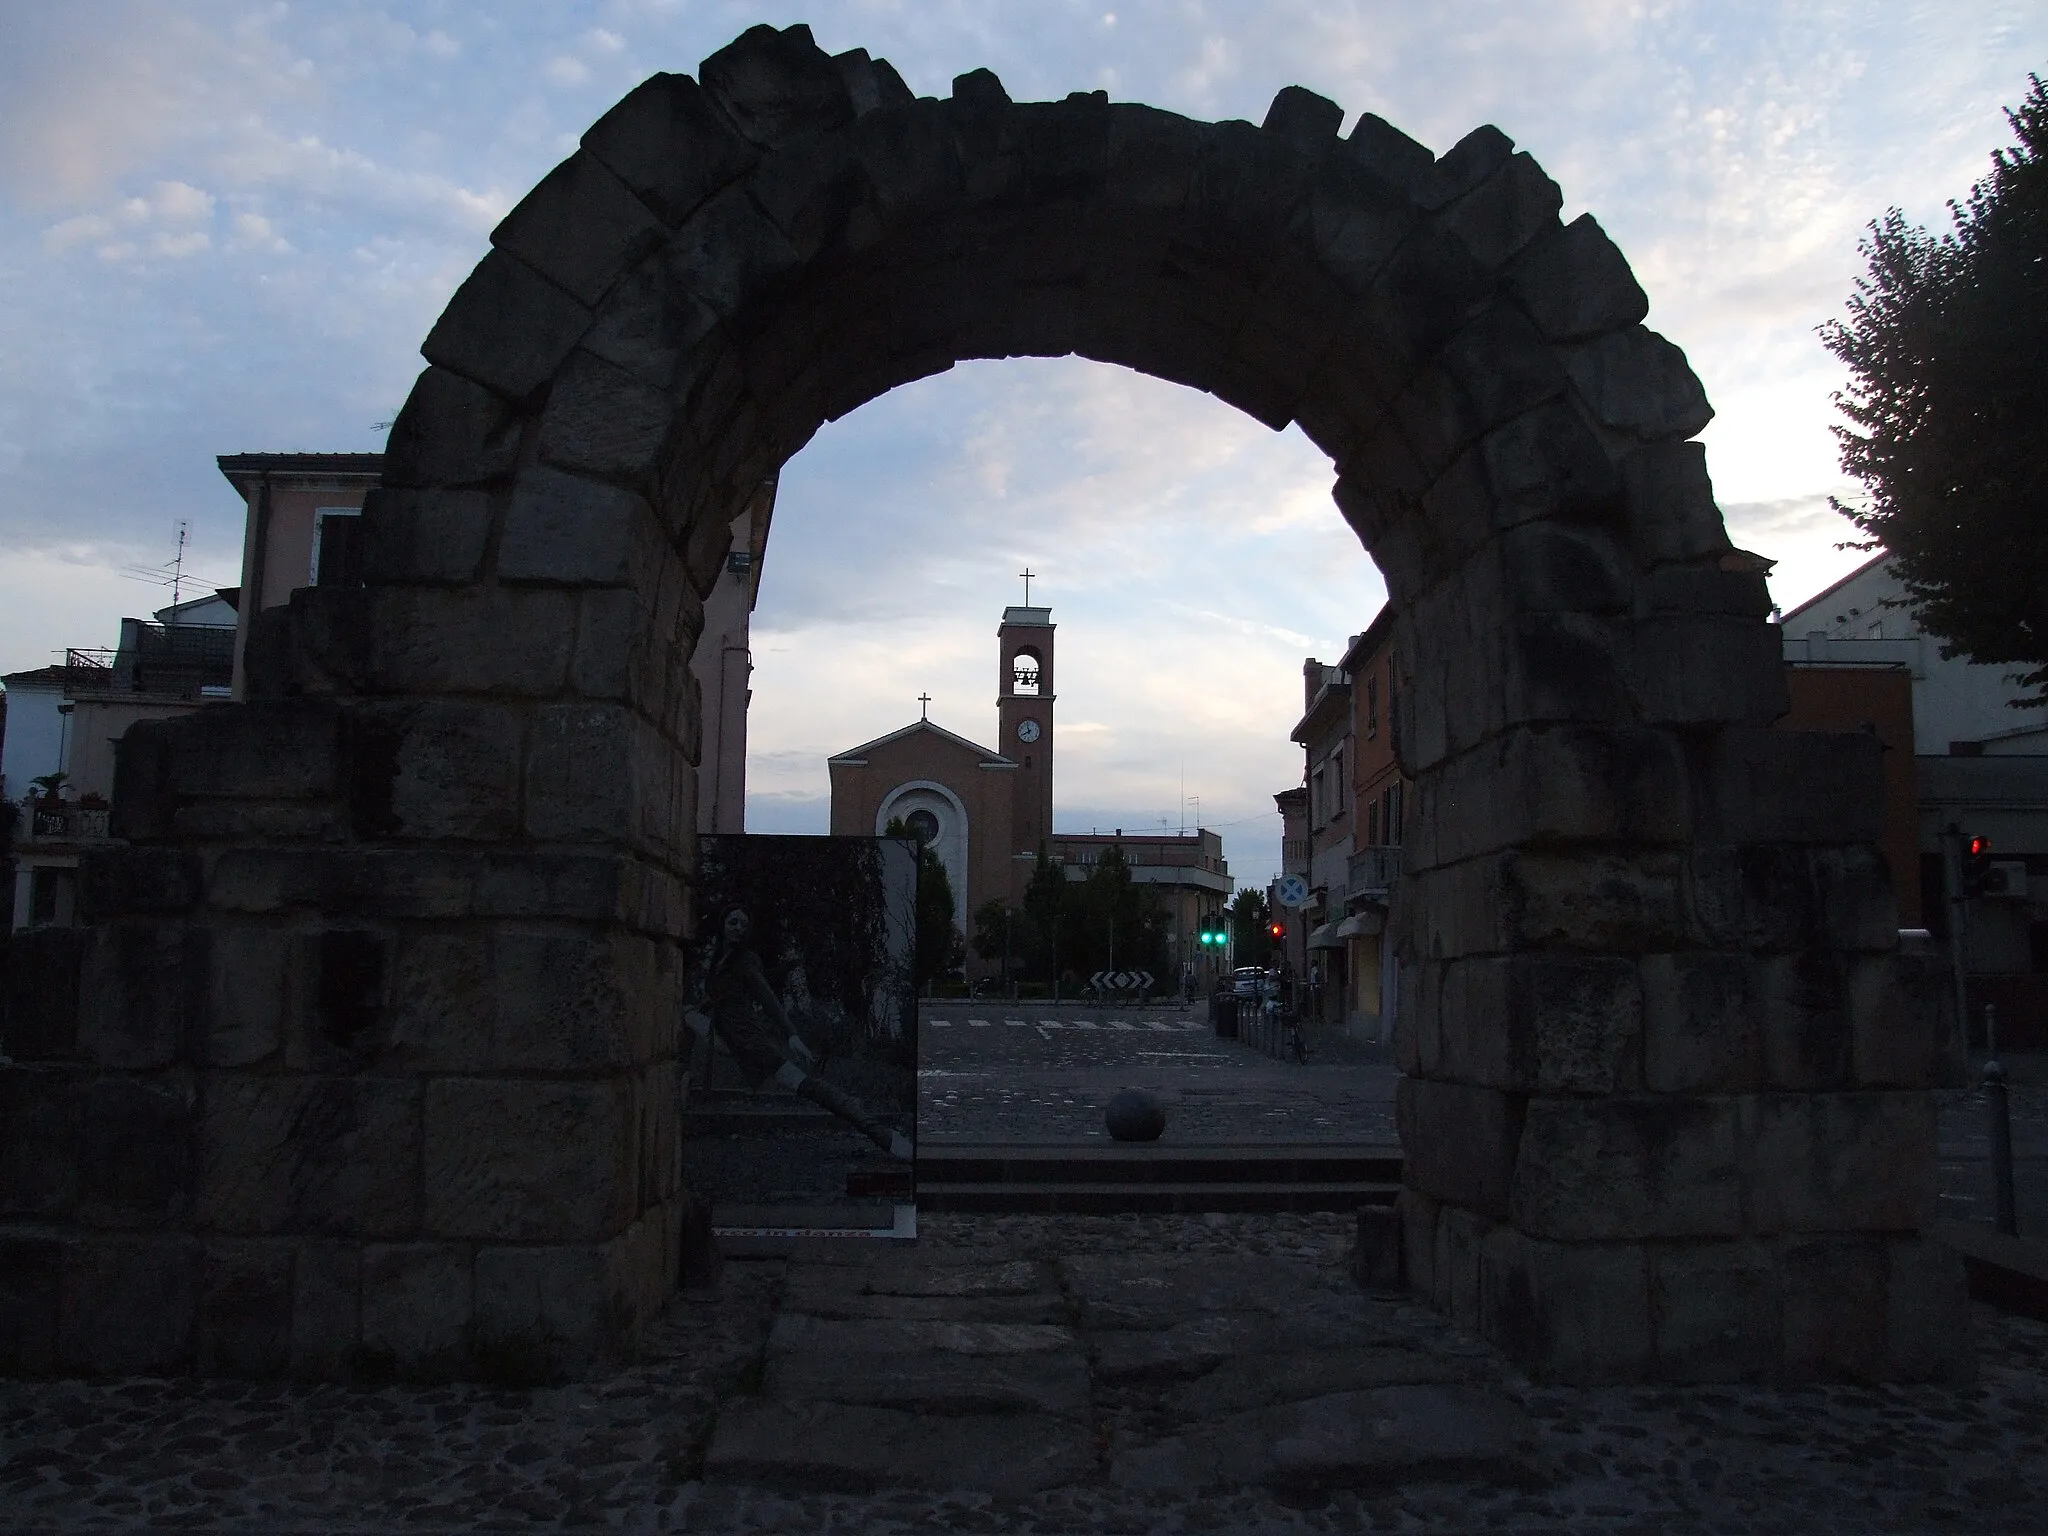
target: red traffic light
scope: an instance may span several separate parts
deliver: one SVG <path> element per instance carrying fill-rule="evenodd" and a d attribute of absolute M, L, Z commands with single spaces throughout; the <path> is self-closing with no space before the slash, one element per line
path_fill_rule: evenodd
<path fill-rule="evenodd" d="M 1270 932 L 1271 936 L 1277 939 L 1285 936 L 1285 924 L 1276 922 L 1270 925 Z"/>
<path fill-rule="evenodd" d="M 1987 857 L 1992 851 L 1990 839 L 1980 836 L 1974 836 L 1969 840 L 1968 849 L 1970 856 L 1977 858 Z"/>

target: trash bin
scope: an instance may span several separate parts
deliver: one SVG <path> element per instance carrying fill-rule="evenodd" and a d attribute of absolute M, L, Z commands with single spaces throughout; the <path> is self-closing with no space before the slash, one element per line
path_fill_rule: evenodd
<path fill-rule="evenodd" d="M 1238 1034 L 1238 999 L 1233 991 L 1220 990 L 1212 996 L 1210 1009 L 1212 1022 L 1217 1038 L 1236 1039 Z"/>

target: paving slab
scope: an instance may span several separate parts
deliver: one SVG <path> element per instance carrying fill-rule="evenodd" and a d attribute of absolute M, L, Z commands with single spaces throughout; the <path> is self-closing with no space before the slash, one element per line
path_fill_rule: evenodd
<path fill-rule="evenodd" d="M 1086 1426 L 1040 1414 L 960 1414 L 936 1417 L 876 1407 L 760 1400 L 736 1402 L 721 1413 L 703 1466 L 706 1478 L 755 1482 L 788 1490 L 872 1491 L 883 1487 L 973 1491 L 1014 1498 L 1081 1480 L 1095 1469 L 1093 1438 Z"/>
<path fill-rule="evenodd" d="M 771 1359 L 764 1376 L 763 1396 L 792 1404 L 809 1401 L 881 1407 L 936 1416 L 1037 1412 L 1088 1423 L 1091 1403 L 1091 1381 L 1088 1361 L 1077 1348 L 1052 1352 L 995 1356 L 944 1353 L 791 1355 Z"/>
<path fill-rule="evenodd" d="M 1111 1483 L 1138 1491 L 1186 1493 L 1255 1485 L 1305 1491 L 1326 1491 L 1421 1478 L 1528 1479 L 1532 1429 L 1521 1407 L 1498 1392 L 1468 1386 L 1408 1385 L 1332 1394 L 1238 1414 L 1180 1436 L 1116 1452 L 1109 1467 Z"/>

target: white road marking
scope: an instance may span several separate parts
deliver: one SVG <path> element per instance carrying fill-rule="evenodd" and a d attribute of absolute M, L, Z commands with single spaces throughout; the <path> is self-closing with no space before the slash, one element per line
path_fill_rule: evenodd
<path fill-rule="evenodd" d="M 1144 1021 L 1144 1028 L 1160 1032 L 1170 1032 L 1172 1027 L 1162 1021 L 1150 1020 Z"/>
<path fill-rule="evenodd" d="M 942 1018 L 933 1018 L 925 1021 L 933 1027 L 951 1027 L 953 1021 Z"/>
<path fill-rule="evenodd" d="M 1111 1020 L 1108 1027 L 1114 1030 L 1128 1032 L 1133 1030 L 1134 1026 L 1127 1021 L 1119 1020 Z"/>
<path fill-rule="evenodd" d="M 970 1027 L 990 1027 L 990 1021 L 985 1019 L 975 1018 L 969 1018 L 967 1021 Z"/>
<path fill-rule="evenodd" d="M 1013 1027 L 1029 1027 L 1027 1021 L 1022 1019 L 1007 1018 L 1002 1021 L 1006 1026 Z"/>

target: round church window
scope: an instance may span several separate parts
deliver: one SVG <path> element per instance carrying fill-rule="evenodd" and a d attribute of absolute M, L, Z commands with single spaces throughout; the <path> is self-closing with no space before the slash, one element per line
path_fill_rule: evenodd
<path fill-rule="evenodd" d="M 938 819 L 929 809 L 918 808 L 912 811 L 905 820 L 906 829 L 923 845 L 929 845 L 935 841 L 940 831 Z"/>

